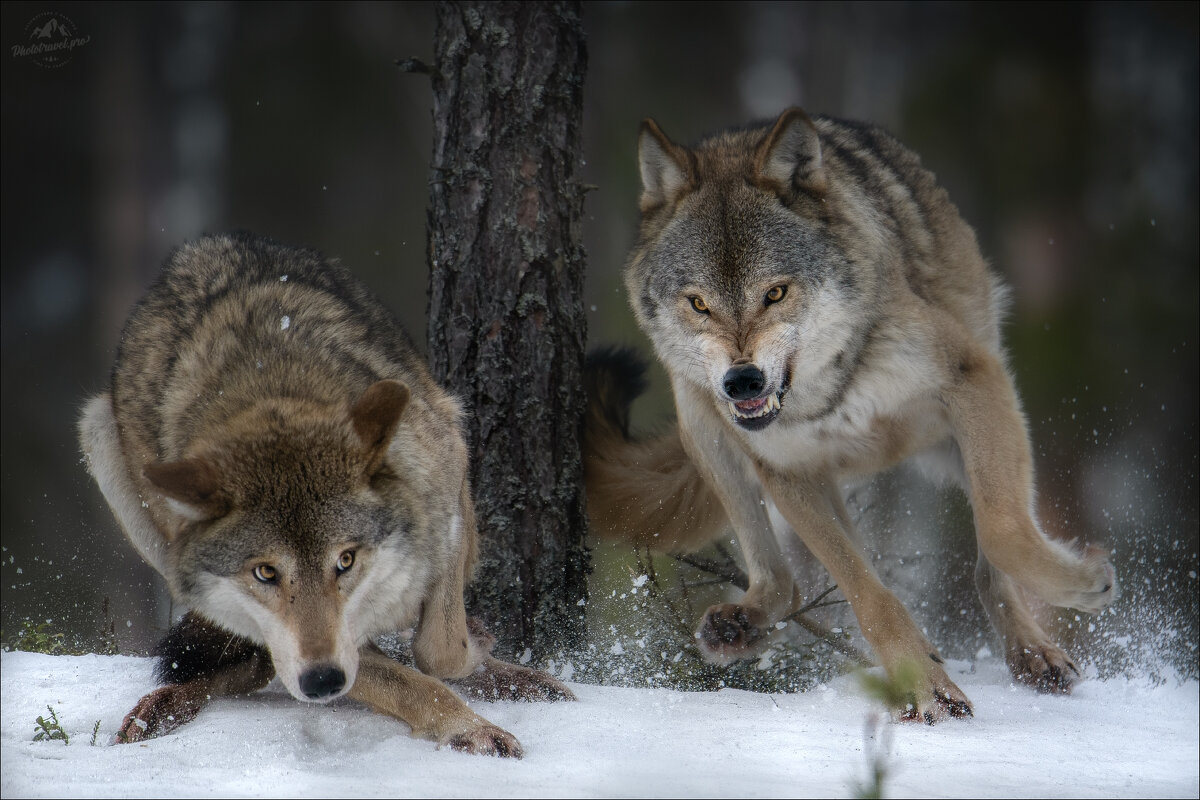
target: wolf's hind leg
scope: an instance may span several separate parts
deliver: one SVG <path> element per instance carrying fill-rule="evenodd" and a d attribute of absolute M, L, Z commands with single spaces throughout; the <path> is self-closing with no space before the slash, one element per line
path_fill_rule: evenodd
<path fill-rule="evenodd" d="M 1096 613 L 1116 598 L 1116 574 L 1105 552 L 1095 547 L 1080 554 L 1044 536 L 1032 518 L 1033 479 L 1032 458 L 1027 433 L 1013 384 L 1001 361 L 991 353 L 975 350 L 960 354 L 957 381 L 943 392 L 961 454 L 980 547 L 990 563 L 1052 604 Z"/>
<path fill-rule="evenodd" d="M 456 694 L 439 681 L 389 658 L 371 644 L 361 649 L 358 676 L 348 696 L 409 724 L 413 736 L 429 739 L 457 750 L 478 754 L 520 758 L 524 755 L 521 745 L 513 735 L 473 713 Z"/>
<path fill-rule="evenodd" d="M 162 735 L 193 719 L 212 697 L 249 694 L 266 686 L 275 674 L 269 651 L 247 640 L 224 631 L 189 612 L 167 635 L 154 651 L 160 659 L 156 669 L 157 676 L 167 684 L 143 697 L 124 719 L 116 735 L 116 743 L 130 743 Z"/>
<path fill-rule="evenodd" d="M 1045 693 L 1069 694 L 1080 673 L 1066 653 L 1051 641 L 1034 619 L 1016 582 L 1006 574 L 994 568 L 980 551 L 976 569 L 976 582 L 982 603 L 1004 647 L 1006 662 L 1014 679 Z"/>

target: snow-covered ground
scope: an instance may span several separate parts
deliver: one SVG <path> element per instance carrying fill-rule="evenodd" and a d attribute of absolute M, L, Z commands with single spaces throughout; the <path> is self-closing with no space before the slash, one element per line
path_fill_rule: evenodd
<path fill-rule="evenodd" d="M 698 693 L 571 684 L 580 701 L 559 704 L 471 703 L 479 713 L 518 736 L 527 753 L 522 762 L 466 755 L 407 737 L 407 726 L 348 700 L 319 708 L 296 702 L 274 683 L 255 697 L 214 701 L 196 720 L 170 735 L 139 745 L 108 745 L 125 712 L 153 685 L 150 659 L 124 656 L 57 656 L 6 651 L 0 662 L 0 792 L 4 797 L 401 796 L 491 797 L 786 796 L 851 797 L 866 777 L 870 750 L 891 738 L 885 795 L 947 797 L 1196 797 L 1200 792 L 1200 688 L 1195 681 L 1157 685 L 1125 679 L 1083 681 L 1071 698 L 1041 696 L 1011 684 L 1000 661 L 949 662 L 950 673 L 974 701 L 976 718 L 933 726 L 886 723 L 879 738 L 863 746 L 875 709 L 851 675 L 804 694 L 768 695 L 732 690 Z M 33 741 L 37 716 L 46 716 L 50 704 L 72 741 Z M 89 745 L 95 720 L 101 720 L 96 747 Z"/>

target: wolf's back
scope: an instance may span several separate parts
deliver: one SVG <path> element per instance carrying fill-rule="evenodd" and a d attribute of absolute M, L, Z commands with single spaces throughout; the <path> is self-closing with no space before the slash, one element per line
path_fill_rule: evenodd
<path fill-rule="evenodd" d="M 176 249 L 126 325 L 112 378 L 112 394 L 117 416 L 126 428 L 126 453 L 142 462 L 152 457 L 174 459 L 196 433 L 235 416 L 239 410 L 267 397 L 286 397 L 333 405 L 348 404 L 374 382 L 387 377 L 405 381 L 419 397 L 437 391 L 402 328 L 393 317 L 348 270 L 311 249 L 285 245 L 264 237 L 237 233 L 205 237 Z"/>
<path fill-rule="evenodd" d="M 589 353 L 584 379 L 588 395 L 584 440 L 584 466 L 591 531 L 600 537 L 619 540 L 665 552 L 692 552 L 705 545 L 728 528 L 728 521 L 719 501 L 685 451 L 676 425 L 657 435 L 636 439 L 629 435 L 629 406 L 644 389 L 646 364 L 630 349 L 609 348 Z"/>

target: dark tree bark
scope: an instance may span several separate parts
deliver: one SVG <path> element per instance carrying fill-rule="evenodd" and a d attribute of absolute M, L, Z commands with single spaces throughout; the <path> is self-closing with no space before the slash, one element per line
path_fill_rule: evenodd
<path fill-rule="evenodd" d="M 582 301 L 584 257 L 580 239 L 583 191 L 575 176 L 581 153 L 582 86 L 587 59 L 578 2 L 442 3 L 438 5 L 433 80 L 435 138 L 428 223 L 430 274 L 428 346 L 433 375 L 465 401 L 470 413 L 471 476 L 481 543 L 479 567 L 468 595 L 468 611 L 484 618 L 507 656 L 529 648 L 539 657 L 574 648 L 582 641 L 588 553 L 583 541 L 586 523 L 579 436 L 585 400 L 581 379 L 586 333 Z"/>

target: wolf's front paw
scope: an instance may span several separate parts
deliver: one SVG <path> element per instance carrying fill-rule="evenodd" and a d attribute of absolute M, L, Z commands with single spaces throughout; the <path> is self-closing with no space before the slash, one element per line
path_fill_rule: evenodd
<path fill-rule="evenodd" d="M 1040 692 L 1055 694 L 1070 694 L 1075 681 L 1081 674 L 1063 650 L 1048 641 L 1042 641 L 1035 643 L 1018 643 L 1008 649 L 1006 660 L 1012 675 L 1016 681 L 1030 686 Z"/>
<path fill-rule="evenodd" d="M 704 654 L 710 660 L 723 665 L 755 654 L 755 648 L 765 637 L 766 616 L 761 610 L 734 604 L 721 604 L 710 608 L 696 634 Z"/>
<path fill-rule="evenodd" d="M 484 723 L 478 727 L 452 736 L 446 742 L 453 750 L 475 754 L 515 758 L 519 759 L 523 757 L 523 750 L 517 739 L 505 730 L 489 723 Z"/>
<path fill-rule="evenodd" d="M 115 736 L 114 743 L 120 744 L 137 742 L 165 734 L 194 718 L 200 709 L 200 705 L 193 702 L 191 695 L 185 685 L 177 684 L 162 687 L 144 696 L 126 716 Z"/>
<path fill-rule="evenodd" d="M 921 722 L 932 725 L 950 718 L 960 718 L 973 716 L 973 708 L 965 693 L 954 684 L 940 667 L 935 667 L 928 672 L 916 690 L 909 698 L 904 707 L 897 710 L 899 720 Z"/>

